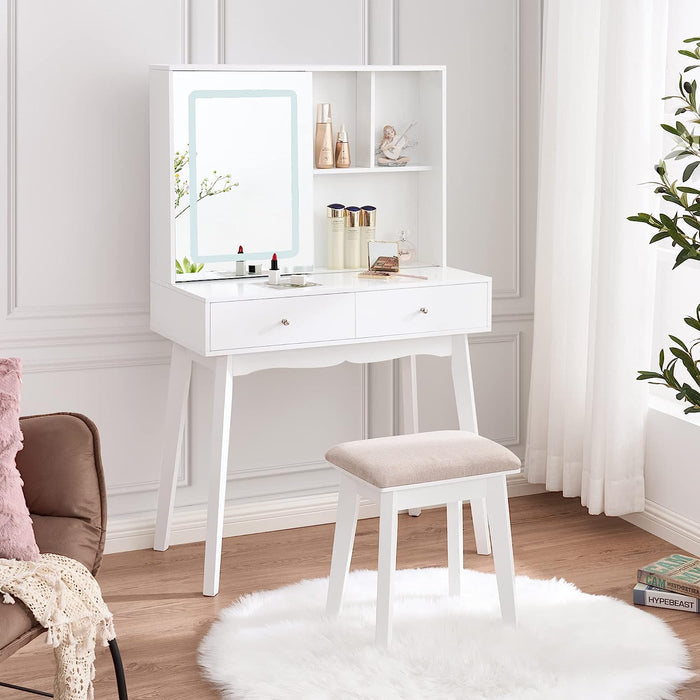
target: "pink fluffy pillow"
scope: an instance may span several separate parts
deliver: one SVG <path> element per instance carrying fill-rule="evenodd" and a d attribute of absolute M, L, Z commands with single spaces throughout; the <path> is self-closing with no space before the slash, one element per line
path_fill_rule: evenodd
<path fill-rule="evenodd" d="M 32 523 L 22 489 L 22 481 L 15 463 L 16 454 L 22 447 L 22 435 L 19 422 L 19 412 L 22 364 L 19 358 L 0 359 L 0 558 L 36 561 L 39 557 L 39 551 L 35 539 Z"/>

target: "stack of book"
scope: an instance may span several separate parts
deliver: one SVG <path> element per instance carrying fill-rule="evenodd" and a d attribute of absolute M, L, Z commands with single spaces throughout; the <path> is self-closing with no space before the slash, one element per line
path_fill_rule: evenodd
<path fill-rule="evenodd" d="M 682 610 L 690 612 L 700 613 L 700 559 L 695 558 L 680 554 L 674 554 L 639 569 L 637 573 L 638 582 L 635 586 L 633 592 L 633 603 L 639 605 Z"/>

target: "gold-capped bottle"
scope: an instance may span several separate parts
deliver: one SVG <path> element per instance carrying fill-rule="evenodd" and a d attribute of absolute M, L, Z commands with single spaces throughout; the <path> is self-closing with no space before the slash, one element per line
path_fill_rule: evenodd
<path fill-rule="evenodd" d="M 317 112 L 314 155 L 314 163 L 316 168 L 323 169 L 334 168 L 333 133 L 331 115 L 331 105 L 327 103 L 319 103 L 317 106 Z"/>
<path fill-rule="evenodd" d="M 369 253 L 368 244 L 370 240 L 374 240 L 376 236 L 376 207 L 370 205 L 366 205 L 361 208 L 360 217 L 360 249 L 361 263 L 369 268 Z"/>
<path fill-rule="evenodd" d="M 339 270 L 344 268 L 345 226 L 345 208 L 343 204 L 337 203 L 327 205 L 328 268 L 332 270 Z"/>
<path fill-rule="evenodd" d="M 360 208 L 355 206 L 345 207 L 345 235 L 344 258 L 344 269 L 359 269 L 362 265 L 360 251 Z"/>
<path fill-rule="evenodd" d="M 348 168 L 351 164 L 350 152 L 347 134 L 344 124 L 341 124 L 340 130 L 337 135 L 335 155 L 336 168 Z"/>

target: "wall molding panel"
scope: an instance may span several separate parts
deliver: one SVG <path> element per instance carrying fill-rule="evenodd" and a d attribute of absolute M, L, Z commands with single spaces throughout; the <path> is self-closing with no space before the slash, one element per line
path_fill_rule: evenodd
<path fill-rule="evenodd" d="M 17 131 L 16 122 L 16 90 L 17 72 L 16 68 L 17 22 L 16 18 L 17 10 L 17 0 L 7 0 L 7 26 L 6 30 L 7 42 L 6 60 L 7 68 L 5 72 L 7 81 L 6 106 L 7 114 L 6 149 L 7 157 L 7 180 L 6 197 L 7 223 L 6 236 L 7 263 L 6 274 L 7 286 L 6 313 L 10 315 L 16 307 L 16 274 L 17 270 L 16 259 L 17 237 L 16 206 L 17 202 L 16 185 L 17 163 L 16 135 Z"/>
<path fill-rule="evenodd" d="M 324 0 L 306 0 L 303 6 L 278 0 L 259 0 L 255 3 L 242 3 L 235 0 L 220 0 L 218 13 L 219 33 L 222 43 L 219 52 L 219 63 L 268 65 L 287 64 L 363 64 L 369 57 L 367 23 L 369 15 L 367 0 L 349 0 L 342 6 L 343 20 L 342 30 L 333 26 L 330 8 Z M 263 34 L 268 41 L 267 46 L 261 39 Z"/>
<path fill-rule="evenodd" d="M 496 324 L 501 323 L 519 323 L 524 324 L 534 322 L 534 312 L 513 313 L 503 312 L 498 313 L 496 312 L 492 314 L 492 323 Z"/>
<path fill-rule="evenodd" d="M 95 317 L 102 318 L 106 315 L 121 316 L 130 317 L 135 315 L 143 317 L 146 321 L 149 307 L 147 301 L 139 304 L 125 303 L 66 305 L 24 305 L 19 303 L 19 285 L 20 273 L 17 253 L 18 249 L 17 190 L 18 160 L 17 126 L 18 46 L 18 0 L 7 0 L 7 107 L 8 111 L 7 140 L 7 163 L 8 173 L 7 196 L 7 281 L 6 320 L 86 319 Z M 188 49 L 188 10 L 189 0 L 178 0 L 176 8 L 180 18 L 180 62 L 187 63 Z"/>
<path fill-rule="evenodd" d="M 513 22 L 512 42 L 513 46 L 513 60 L 512 67 L 513 75 L 512 106 L 514 117 L 512 139 L 513 162 L 512 166 L 514 174 L 512 194 L 512 199 L 514 203 L 512 220 L 510 226 L 511 284 L 507 287 L 493 287 L 493 300 L 518 299 L 522 296 L 521 291 L 521 171 L 520 155 L 521 151 L 521 40 L 521 23 L 520 0 L 512 0 Z"/>
<path fill-rule="evenodd" d="M 505 446 L 519 445 L 521 441 L 521 413 L 520 409 L 521 403 L 520 391 L 521 381 L 521 332 L 511 333 L 494 333 L 472 336 L 469 341 L 471 347 L 486 344 L 504 344 L 511 347 L 512 355 L 511 368 L 513 379 L 513 401 L 510 407 L 512 425 L 513 429 L 510 434 L 489 437 Z M 492 371 L 503 370 L 503 366 L 498 368 L 492 368 Z"/>
<path fill-rule="evenodd" d="M 149 304 L 99 304 L 46 306 L 20 306 L 16 304 L 16 283 L 17 277 L 16 264 L 12 265 L 12 270 L 8 272 L 8 277 L 12 276 L 15 286 L 12 291 L 11 300 L 11 305 L 8 311 L 7 318 L 11 320 L 20 319 L 38 320 L 55 319 L 86 318 L 95 317 L 102 318 L 107 315 L 114 316 L 139 316 L 148 323 Z"/>
<path fill-rule="evenodd" d="M 520 271 L 521 267 L 521 170 L 520 163 L 521 141 L 521 92 L 520 88 L 521 80 L 521 56 L 520 52 L 521 42 L 520 0 L 512 0 L 514 18 L 512 39 L 513 43 L 513 63 L 512 68 L 514 77 L 512 94 L 514 118 L 512 138 L 514 179 L 512 194 L 514 205 L 513 211 L 511 248 L 512 284 L 509 288 L 495 288 L 493 293 L 494 299 L 515 299 L 521 297 Z"/>
<path fill-rule="evenodd" d="M 218 0 L 217 5 L 217 18 L 216 16 L 218 30 L 217 35 L 217 62 L 220 64 L 226 64 L 226 12 L 227 0 Z"/>
<path fill-rule="evenodd" d="M 190 61 L 190 5 L 190 0 L 180 0 L 181 26 L 181 32 L 180 63 L 189 63 Z"/>
<path fill-rule="evenodd" d="M 124 329 L 123 333 L 115 336 L 112 330 L 75 332 L 71 331 L 60 333 L 45 334 L 38 332 L 15 336 L 8 334 L 0 334 L 0 346 L 5 353 L 18 355 L 24 357 L 24 373 L 55 372 L 158 365 L 169 365 L 170 359 L 171 343 L 149 331 L 142 332 Z"/>

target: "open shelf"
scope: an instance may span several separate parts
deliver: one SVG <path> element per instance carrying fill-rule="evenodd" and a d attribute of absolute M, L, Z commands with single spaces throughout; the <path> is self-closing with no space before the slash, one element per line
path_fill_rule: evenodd
<path fill-rule="evenodd" d="M 445 70 L 439 66 L 382 66 L 310 68 L 312 75 L 313 118 L 315 123 L 317 103 L 331 103 L 334 140 L 342 123 L 348 133 L 352 166 L 348 168 L 313 169 L 313 220 L 315 269 L 319 270 L 327 264 L 328 240 L 326 210 L 330 202 L 361 207 L 367 205 L 376 206 L 376 239 L 381 240 L 397 240 L 403 230 L 416 249 L 416 256 L 426 265 L 444 265 L 446 216 L 444 203 L 445 179 Z M 407 132 L 410 146 L 402 153 L 410 159 L 405 166 L 381 166 L 376 161 L 385 125 L 391 125 L 400 134 Z"/>

